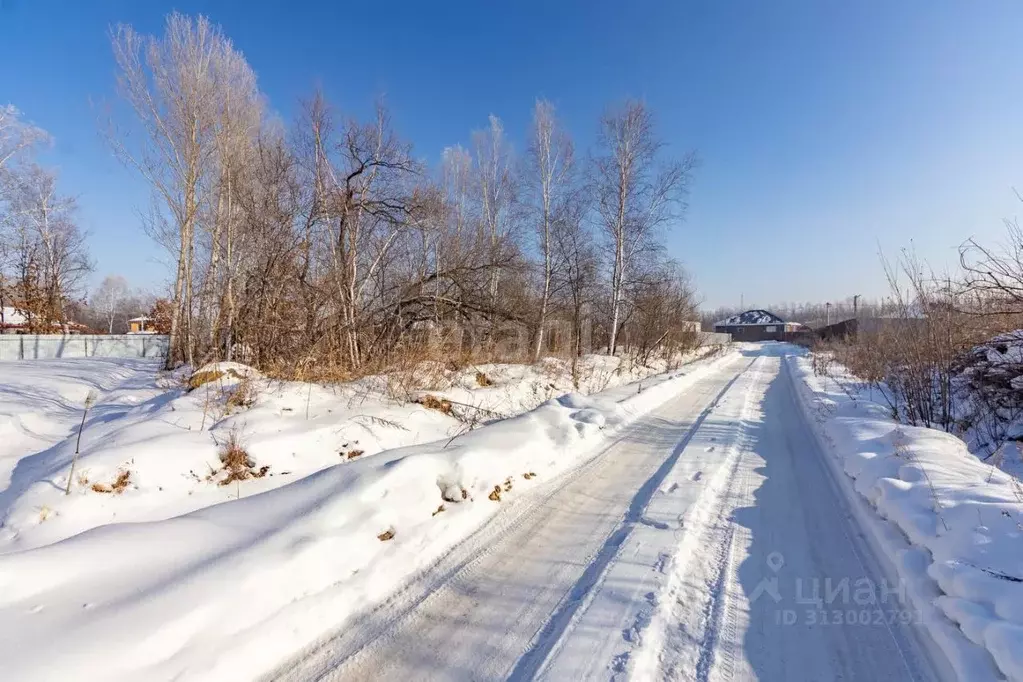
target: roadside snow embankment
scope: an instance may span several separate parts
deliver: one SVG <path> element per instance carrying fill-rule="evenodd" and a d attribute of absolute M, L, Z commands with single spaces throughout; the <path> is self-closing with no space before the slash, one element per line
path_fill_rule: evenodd
<path fill-rule="evenodd" d="M 867 523 L 875 544 L 891 559 L 924 625 L 962 680 L 1008 679 L 1023 681 L 1023 487 L 1018 479 L 975 458 L 960 439 L 937 430 L 901 425 L 892 420 L 888 408 L 870 399 L 868 393 L 840 368 L 829 377 L 815 376 L 808 357 L 790 357 L 790 367 L 809 417 L 826 449 L 830 450 L 858 493 L 888 522 Z"/>
<path fill-rule="evenodd" d="M 90 359 L 0 363 L 0 505 L 0 553 L 41 547 L 109 523 L 154 521 L 171 518 L 232 499 L 265 492 L 340 463 L 354 462 L 387 450 L 455 437 L 494 420 L 520 414 L 566 392 L 594 393 L 664 373 L 668 365 L 660 358 L 643 365 L 632 358 L 588 355 L 572 363 L 550 357 L 537 365 L 491 364 L 452 369 L 440 363 L 422 363 L 412 371 L 331 385 L 271 380 L 238 363 L 215 363 L 189 374 L 158 375 L 158 362 Z M 79 444 L 77 433 L 88 393 L 96 394 Z M 64 494 L 75 450 L 81 448 L 68 496 Z"/>
<path fill-rule="evenodd" d="M 245 679 L 255 677 L 337 628 L 352 614 L 378 603 L 493 516 L 505 501 L 584 462 L 625 425 L 671 397 L 734 355 L 726 354 L 632 386 L 589 397 L 572 393 L 548 400 L 528 413 L 492 423 L 449 440 L 393 450 L 333 466 L 283 487 L 161 521 L 104 525 L 52 545 L 0 556 L 0 653 L 5 677 L 22 680 Z"/>

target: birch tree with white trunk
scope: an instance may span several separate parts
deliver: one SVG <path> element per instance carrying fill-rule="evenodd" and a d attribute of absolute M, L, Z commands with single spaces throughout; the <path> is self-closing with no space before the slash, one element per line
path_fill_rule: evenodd
<path fill-rule="evenodd" d="M 106 276 L 93 294 L 90 304 L 91 307 L 101 312 L 108 327 L 108 334 L 113 334 L 114 326 L 117 315 L 123 313 L 125 309 L 125 304 L 130 294 L 128 283 L 124 277 L 117 275 Z"/>
<path fill-rule="evenodd" d="M 661 160 L 661 153 L 665 145 L 656 134 L 652 114 L 643 102 L 631 100 L 618 107 L 609 109 L 601 119 L 598 137 L 598 153 L 593 162 L 592 190 L 595 198 L 598 222 L 605 236 L 611 264 L 608 334 L 608 353 L 615 354 L 618 344 L 618 337 L 632 274 L 638 259 L 645 253 L 654 253 L 662 247 L 661 229 L 683 218 L 687 207 L 686 199 L 697 156 L 691 152 L 676 160 Z"/>
<path fill-rule="evenodd" d="M 532 198 L 532 222 L 534 222 L 541 260 L 540 298 L 536 329 L 531 358 L 535 364 L 540 359 L 552 293 L 556 257 L 555 231 L 559 213 L 565 210 L 566 195 L 570 188 L 574 152 L 571 140 L 556 119 L 554 106 L 548 101 L 540 99 L 535 102 L 529 150 L 530 182 Z"/>
<path fill-rule="evenodd" d="M 118 92 L 136 119 L 138 130 L 110 128 L 108 138 L 115 153 L 126 165 L 136 170 L 150 185 L 166 212 L 157 219 L 157 225 L 166 225 L 173 238 L 176 267 L 173 291 L 174 302 L 170 327 L 170 349 L 167 359 L 168 367 L 180 359 L 193 363 L 192 290 L 196 225 L 203 202 L 203 186 L 210 186 L 209 176 L 217 170 L 216 155 L 218 150 L 215 137 L 223 94 L 217 78 L 217 64 L 236 54 L 230 41 L 205 17 L 191 18 L 174 12 L 167 18 L 163 37 L 141 35 L 128 25 L 118 25 L 113 31 L 111 40 L 117 68 Z"/>
<path fill-rule="evenodd" d="M 498 117 L 490 115 L 488 128 L 473 134 L 478 177 L 481 226 L 489 243 L 491 262 L 496 265 L 501 258 L 500 251 L 507 232 L 513 194 L 512 154 L 505 137 L 503 124 Z M 501 268 L 493 267 L 490 276 L 489 288 L 490 308 L 496 311 Z"/>

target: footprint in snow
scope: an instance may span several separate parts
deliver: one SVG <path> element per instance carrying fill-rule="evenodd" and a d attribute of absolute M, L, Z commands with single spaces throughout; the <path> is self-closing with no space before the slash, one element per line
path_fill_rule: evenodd
<path fill-rule="evenodd" d="M 712 446 L 707 447 L 705 450 L 707 452 L 711 452 L 715 451 L 716 448 L 717 447 L 712 445 Z"/>
<path fill-rule="evenodd" d="M 698 471 L 693 475 L 691 480 L 694 481 L 699 481 L 702 477 L 702 471 Z"/>

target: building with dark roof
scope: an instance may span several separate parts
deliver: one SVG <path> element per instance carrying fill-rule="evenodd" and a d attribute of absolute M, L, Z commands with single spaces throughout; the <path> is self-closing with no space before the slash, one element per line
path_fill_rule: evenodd
<path fill-rule="evenodd" d="M 746 311 L 732 316 L 714 324 L 715 333 L 726 333 L 731 335 L 734 341 L 760 341 L 775 340 L 779 341 L 788 340 L 789 336 L 794 333 L 805 331 L 805 327 L 798 323 L 788 323 L 778 316 L 768 311 L 760 309 Z"/>

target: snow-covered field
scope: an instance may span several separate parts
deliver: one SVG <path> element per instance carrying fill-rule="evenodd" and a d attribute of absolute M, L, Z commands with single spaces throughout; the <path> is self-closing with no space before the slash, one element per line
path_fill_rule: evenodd
<path fill-rule="evenodd" d="M 864 514 L 861 521 L 877 548 L 892 561 L 921 615 L 921 620 L 962 680 L 1023 680 L 1023 491 L 1019 479 L 972 456 L 963 440 L 936 430 L 900 425 L 891 420 L 889 407 L 873 400 L 870 392 L 839 366 L 826 377 L 814 376 L 809 359 L 795 355 L 789 360 L 819 437 L 870 509 L 889 523 L 879 523 Z"/>
<path fill-rule="evenodd" d="M 0 448 L 0 465 L 7 484 L 0 497 L 0 654 L 5 679 L 244 679 L 253 677 L 337 626 L 348 615 L 376 603 L 487 520 L 508 500 L 586 460 L 598 445 L 635 418 L 680 391 L 725 358 L 704 359 L 677 371 L 652 377 L 665 367 L 620 367 L 618 359 L 593 356 L 582 363 L 580 389 L 604 390 L 593 398 L 565 391 L 574 386 L 568 365 L 553 360 L 537 368 L 494 365 L 454 373 L 437 367 L 396 387 L 392 379 L 374 378 L 335 388 L 224 376 L 186 393 L 177 376 L 157 376 L 155 366 L 143 362 L 87 360 L 8 363 L 0 366 L 0 425 L 12 435 Z M 82 409 L 93 393 L 70 495 L 64 495 Z M 220 456 L 233 435 L 249 455 L 241 470 L 228 470 Z M 243 367 L 218 366 L 211 369 L 248 375 Z"/>

